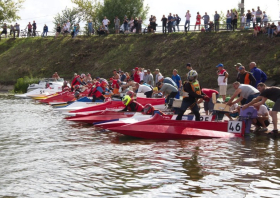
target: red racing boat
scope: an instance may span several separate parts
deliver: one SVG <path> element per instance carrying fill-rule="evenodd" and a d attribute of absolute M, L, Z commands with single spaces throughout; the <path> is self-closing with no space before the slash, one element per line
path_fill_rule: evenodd
<path fill-rule="evenodd" d="M 130 124 L 116 127 L 112 128 L 108 128 L 109 130 L 130 136 L 147 139 L 159 139 L 163 140 L 176 139 L 200 139 L 207 138 L 205 139 L 214 138 L 225 138 L 240 137 L 244 136 L 245 126 L 241 121 L 218 122 L 196 121 L 184 121 L 168 120 L 157 114 L 146 121 L 138 122 L 134 124 Z"/>
<path fill-rule="evenodd" d="M 91 114 L 92 115 L 74 117 L 70 117 L 64 118 L 70 121 L 86 123 L 92 124 L 98 122 L 103 122 L 115 120 L 122 118 L 128 118 L 133 116 L 136 112 L 129 112 L 111 111 L 101 111 L 103 112 L 99 112 Z"/>

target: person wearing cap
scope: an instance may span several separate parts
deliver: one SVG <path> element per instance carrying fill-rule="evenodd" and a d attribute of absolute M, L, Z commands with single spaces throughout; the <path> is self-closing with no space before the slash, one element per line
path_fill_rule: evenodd
<path fill-rule="evenodd" d="M 240 63 L 238 63 L 235 65 L 234 66 L 237 72 L 237 76 L 238 78 L 239 71 L 239 67 L 243 65 Z"/>
<path fill-rule="evenodd" d="M 155 75 L 155 84 L 159 83 L 158 82 L 158 77 L 163 75 L 161 74 L 159 69 L 155 69 L 155 73 L 154 71 Z"/>
<path fill-rule="evenodd" d="M 122 82 L 126 81 L 126 76 L 123 71 L 118 72 L 120 73 L 120 81 Z"/>
<path fill-rule="evenodd" d="M 143 93 L 145 94 L 147 98 L 152 98 L 153 90 L 151 86 L 149 86 L 142 84 L 136 83 L 135 86 L 136 84 L 137 93 Z M 144 81 L 139 81 L 142 82 Z"/>
<path fill-rule="evenodd" d="M 86 85 L 85 81 L 84 83 L 85 75 L 86 74 L 81 74 L 81 76 L 78 75 L 72 80 L 71 85 L 71 89 L 73 92 L 75 85 Z"/>
<path fill-rule="evenodd" d="M 119 73 L 118 75 L 116 68 L 115 70 L 114 68 L 113 73 L 113 78 L 117 80 L 120 79 Z"/>
<path fill-rule="evenodd" d="M 182 89 L 182 81 L 180 75 L 178 73 L 177 69 L 174 69 L 173 72 L 172 79 L 176 84 L 178 88 L 178 92 L 176 96 L 175 97 L 176 99 L 180 99 L 180 92 Z"/>
<path fill-rule="evenodd" d="M 252 73 L 256 80 L 256 83 L 254 87 L 258 87 L 257 86 L 260 82 L 265 83 L 266 79 L 267 81 L 267 76 L 261 69 L 257 68 L 256 64 L 255 62 L 251 62 L 249 65 L 250 71 Z"/>
<path fill-rule="evenodd" d="M 218 81 L 219 91 L 219 95 L 222 96 L 223 100 L 224 101 L 225 101 L 227 89 L 227 83 L 229 74 L 227 72 L 224 68 L 224 65 L 220 63 L 220 64 L 216 66 L 218 69 L 217 73 L 218 75 Z"/>
<path fill-rule="evenodd" d="M 244 66 L 241 66 L 238 68 L 239 72 L 237 79 L 238 82 L 240 82 L 240 84 L 247 84 L 253 86 L 255 86 L 256 82 L 256 80 L 252 74 L 250 72 L 246 71 Z"/>
<path fill-rule="evenodd" d="M 241 101 L 244 99 L 246 99 L 245 104 L 247 104 L 253 100 L 255 98 L 259 96 L 260 92 L 254 87 L 250 85 L 241 84 L 237 81 L 233 83 L 233 87 L 235 90 L 235 92 L 234 93 L 230 99 L 226 104 L 230 106 Z M 234 100 L 239 94 L 241 96 L 238 99 Z"/>
<path fill-rule="evenodd" d="M 154 86 L 154 82 L 153 78 L 154 78 L 152 73 L 151 72 L 149 68 L 147 71 L 148 77 L 147 84 L 152 85 L 150 86 Z"/>
<path fill-rule="evenodd" d="M 139 67 L 139 71 L 140 81 L 143 80 L 144 74 L 144 68 Z"/>
<path fill-rule="evenodd" d="M 135 82 L 139 83 L 140 81 L 140 76 L 138 67 L 135 67 L 135 71 L 133 77 Z"/>

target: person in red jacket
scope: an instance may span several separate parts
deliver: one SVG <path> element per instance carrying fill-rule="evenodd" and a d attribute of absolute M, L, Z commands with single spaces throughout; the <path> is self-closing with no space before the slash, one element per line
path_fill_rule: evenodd
<path fill-rule="evenodd" d="M 91 91 L 89 92 L 88 96 L 93 98 L 92 101 L 93 102 L 97 101 L 95 100 L 100 100 L 104 101 L 105 99 L 104 95 L 102 95 L 106 93 L 105 92 L 107 84 L 106 82 L 102 82 L 102 83 L 97 82 L 95 87 L 92 87 Z"/>
<path fill-rule="evenodd" d="M 142 112 L 144 107 L 143 106 L 143 105 L 137 102 L 132 99 L 131 98 L 129 95 L 125 95 L 122 100 L 124 105 L 127 106 L 122 110 L 120 111 L 127 111 L 138 112 Z"/>
<path fill-rule="evenodd" d="M 214 108 L 214 104 L 212 98 L 212 94 L 215 93 L 216 95 L 216 100 L 219 96 L 219 92 L 215 90 L 211 89 L 202 88 L 202 92 L 209 97 L 209 100 L 205 100 L 204 103 L 204 108 L 206 115 L 210 115 L 208 114 L 212 112 Z"/>
<path fill-rule="evenodd" d="M 74 88 L 75 86 L 76 85 L 86 85 L 86 82 L 84 82 L 85 74 L 81 74 L 81 76 L 77 75 L 78 76 L 74 76 L 76 77 L 72 80 L 71 87 L 72 92 Z"/>
<path fill-rule="evenodd" d="M 153 115 L 157 114 L 162 115 L 166 115 L 166 114 L 159 110 L 156 110 L 151 104 L 147 104 L 144 106 L 143 113 L 145 115 Z"/>
<path fill-rule="evenodd" d="M 135 67 L 135 72 L 133 76 L 134 77 L 134 81 L 138 83 L 140 83 L 140 76 L 139 72 L 138 67 Z"/>

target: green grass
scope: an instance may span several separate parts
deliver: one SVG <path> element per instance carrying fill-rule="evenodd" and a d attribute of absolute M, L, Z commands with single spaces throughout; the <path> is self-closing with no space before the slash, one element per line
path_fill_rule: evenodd
<path fill-rule="evenodd" d="M 14 88 L 14 93 L 26 93 L 27 91 L 27 87 L 28 89 L 29 84 L 37 83 L 40 81 L 38 80 L 40 79 L 36 78 L 25 76 L 26 77 L 17 79 L 17 81 Z"/>

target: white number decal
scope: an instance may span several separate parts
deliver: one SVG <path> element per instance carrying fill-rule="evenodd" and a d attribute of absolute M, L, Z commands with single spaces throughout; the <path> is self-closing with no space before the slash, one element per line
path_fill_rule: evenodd
<path fill-rule="evenodd" d="M 204 116 L 200 116 L 200 121 L 212 121 L 212 116 L 208 116 L 202 115 Z M 195 121 L 195 115 L 193 118 L 193 121 Z"/>
<path fill-rule="evenodd" d="M 242 121 L 229 121 L 228 124 L 228 132 L 233 133 L 241 133 L 242 129 Z"/>

